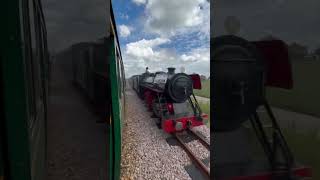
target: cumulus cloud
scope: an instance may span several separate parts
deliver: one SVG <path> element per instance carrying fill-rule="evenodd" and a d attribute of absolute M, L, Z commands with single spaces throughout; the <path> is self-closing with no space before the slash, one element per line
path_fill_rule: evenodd
<path fill-rule="evenodd" d="M 209 63 L 210 59 L 210 52 L 209 48 L 195 48 L 197 49 L 193 49 L 190 53 L 186 54 L 182 54 L 181 56 L 181 60 L 184 62 L 202 62 Z"/>
<path fill-rule="evenodd" d="M 146 2 L 146 0 L 133 0 L 134 3 L 138 5 L 145 4 Z"/>
<path fill-rule="evenodd" d="M 130 43 L 126 45 L 126 53 L 132 56 L 139 57 L 149 57 L 153 56 L 154 59 L 156 55 L 156 54 L 153 50 L 153 48 L 165 43 L 167 43 L 171 40 L 168 39 L 158 38 L 154 39 L 148 40 L 143 39 L 139 41 Z M 155 60 L 157 60 L 156 58 Z"/>
<path fill-rule="evenodd" d="M 184 67 L 186 73 L 198 73 L 208 76 L 210 71 L 210 51 L 209 47 L 210 31 L 210 4 L 208 0 L 132 0 L 136 5 L 141 5 L 144 11 L 139 18 L 140 24 L 129 24 L 136 29 L 126 40 L 122 53 L 127 77 L 144 72 L 146 67 L 149 67 L 151 72 L 160 71 L 167 71 L 167 67 L 176 67 L 178 72 L 181 67 Z"/>
<path fill-rule="evenodd" d="M 143 39 L 139 41 L 127 44 L 125 48 L 125 52 L 123 56 L 125 67 L 126 73 L 128 77 L 133 76 L 131 75 L 142 73 L 145 69 L 145 67 L 149 67 L 151 71 L 166 71 L 166 68 L 170 66 L 176 67 L 178 69 L 181 67 L 185 67 L 187 73 L 191 73 L 195 72 L 207 75 L 209 75 L 209 60 L 210 54 L 209 48 L 197 48 L 187 53 L 181 54 L 176 52 L 171 49 L 164 48 L 160 48 L 159 46 L 170 43 L 171 41 L 165 38 L 156 38 L 154 39 L 148 39 L 150 40 Z"/>
<path fill-rule="evenodd" d="M 163 36 L 172 36 L 180 32 L 185 32 L 186 30 L 190 31 L 192 27 L 199 28 L 199 25 L 206 24 L 204 23 L 209 23 L 209 13 L 210 9 L 209 2 L 202 0 L 160 0 L 162 1 L 156 0 L 148 0 L 146 4 L 146 8 L 145 8 L 147 16 L 146 29 L 151 32 Z M 206 30 L 209 31 L 209 29 Z"/>
<path fill-rule="evenodd" d="M 119 25 L 120 36 L 122 37 L 126 37 L 130 35 L 131 33 L 132 28 L 128 26 L 124 25 Z"/>

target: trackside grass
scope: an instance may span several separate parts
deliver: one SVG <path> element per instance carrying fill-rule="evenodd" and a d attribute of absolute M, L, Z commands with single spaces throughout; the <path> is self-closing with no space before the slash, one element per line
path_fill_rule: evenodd
<path fill-rule="evenodd" d="M 202 80 L 202 89 L 200 90 L 194 90 L 194 94 L 197 96 L 206 97 L 206 98 L 210 98 L 210 80 Z"/>
<path fill-rule="evenodd" d="M 310 166 L 312 168 L 313 178 L 314 179 L 320 179 L 320 155 L 319 157 L 320 147 L 319 130 L 317 131 L 313 130 L 308 132 L 303 133 L 290 129 L 284 129 L 283 132 L 286 139 L 291 150 L 295 157 L 297 162 L 301 164 Z"/>
<path fill-rule="evenodd" d="M 277 88 L 267 88 L 267 97 L 270 103 L 274 106 L 281 108 L 312 115 L 320 117 L 320 85 L 319 81 L 320 61 L 292 61 L 293 82 L 293 90 L 285 90 Z"/>
<path fill-rule="evenodd" d="M 199 104 L 201 109 L 203 112 L 203 113 L 208 114 L 208 121 L 206 125 L 210 128 L 210 104 L 208 101 L 207 103 L 201 102 L 198 101 Z"/>

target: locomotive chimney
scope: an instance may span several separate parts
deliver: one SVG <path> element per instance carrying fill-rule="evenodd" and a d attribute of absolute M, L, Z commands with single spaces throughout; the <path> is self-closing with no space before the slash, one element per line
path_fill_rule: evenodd
<path fill-rule="evenodd" d="M 170 67 L 166 69 L 168 69 L 168 74 L 174 74 L 175 72 L 175 68 L 174 67 Z"/>

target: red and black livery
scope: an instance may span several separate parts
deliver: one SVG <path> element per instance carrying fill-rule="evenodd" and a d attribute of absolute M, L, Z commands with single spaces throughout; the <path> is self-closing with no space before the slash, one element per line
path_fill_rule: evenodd
<path fill-rule="evenodd" d="M 201 89 L 200 75 L 196 74 L 189 75 L 184 73 L 175 73 L 175 68 L 170 67 L 167 72 L 160 71 L 155 73 L 150 73 L 147 68 L 146 72 L 140 75 L 131 76 L 131 84 L 134 90 L 136 91 L 140 98 L 144 100 L 148 110 L 153 112 L 153 116 L 159 119 L 158 123 L 165 132 L 170 133 L 178 132 L 193 127 L 203 125 L 207 115 L 202 112 L 193 92 L 193 89 Z"/>
<path fill-rule="evenodd" d="M 286 89 L 291 89 L 293 85 L 291 66 L 288 54 L 288 47 L 282 40 L 268 40 L 251 42 L 237 36 L 227 35 L 211 38 L 210 53 L 211 61 L 214 65 L 212 69 L 213 92 L 212 96 L 214 102 L 213 106 L 214 120 L 211 124 L 215 139 L 213 149 L 213 157 L 215 166 L 214 179 L 231 180 L 254 180 L 258 179 L 273 180 L 283 179 L 292 180 L 308 178 L 312 177 L 311 168 L 297 163 L 273 112 L 266 98 L 266 87 L 274 87 Z M 263 150 L 262 157 L 249 153 L 252 150 L 245 125 L 243 124 L 249 122 L 248 128 L 253 131 Z M 258 108 L 264 108 L 268 118 L 262 118 L 258 112 Z"/>

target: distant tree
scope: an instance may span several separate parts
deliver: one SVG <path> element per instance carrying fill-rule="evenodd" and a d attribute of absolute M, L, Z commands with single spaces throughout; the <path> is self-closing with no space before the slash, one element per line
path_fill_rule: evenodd
<path fill-rule="evenodd" d="M 314 54 L 319 55 L 320 55 L 320 48 L 317 48 L 314 52 Z"/>
<path fill-rule="evenodd" d="M 280 39 L 272 35 L 266 35 L 266 36 L 261 38 L 260 40 L 264 40 L 262 41 L 267 40 L 274 40 L 278 39 L 276 40 Z"/>
<path fill-rule="evenodd" d="M 205 75 L 200 75 L 200 79 L 202 80 L 206 80 L 207 79 Z"/>
<path fill-rule="evenodd" d="M 314 50 L 313 55 L 315 56 L 315 60 L 320 60 L 320 48 L 318 48 Z"/>
<path fill-rule="evenodd" d="M 304 46 L 299 44 L 295 42 L 291 44 L 288 47 L 289 52 L 290 56 L 290 57 L 295 58 L 301 58 L 305 57 L 308 53 L 308 49 L 307 46 Z"/>

